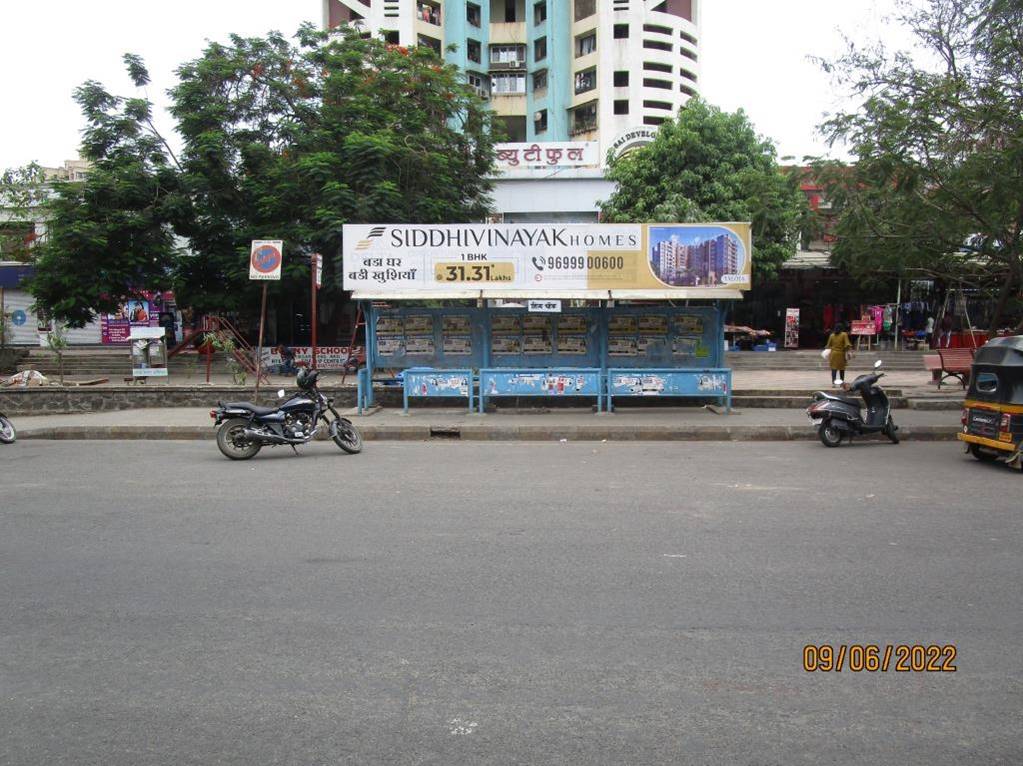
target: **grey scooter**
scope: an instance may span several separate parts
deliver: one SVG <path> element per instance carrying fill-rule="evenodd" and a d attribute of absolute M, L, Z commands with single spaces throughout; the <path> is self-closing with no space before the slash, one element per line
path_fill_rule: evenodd
<path fill-rule="evenodd" d="M 861 395 L 862 400 L 848 396 L 835 395 L 820 390 L 814 394 L 814 402 L 806 411 L 821 441 L 826 447 L 838 447 L 844 439 L 849 439 L 857 435 L 871 433 L 883 433 L 895 444 L 899 444 L 898 429 L 892 418 L 890 400 L 882 388 L 877 384 L 879 379 L 885 375 L 882 371 L 858 376 L 846 389 Z M 874 365 L 875 370 L 879 370 L 883 363 L 879 359 Z M 866 406 L 865 412 L 860 408 Z"/>

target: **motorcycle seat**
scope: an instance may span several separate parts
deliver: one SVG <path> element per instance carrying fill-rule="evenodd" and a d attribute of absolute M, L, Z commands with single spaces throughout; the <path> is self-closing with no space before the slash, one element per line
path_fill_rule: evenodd
<path fill-rule="evenodd" d="M 861 406 L 861 401 L 859 398 L 830 394 L 824 394 L 824 399 L 831 400 L 854 406 L 859 407 Z"/>
<path fill-rule="evenodd" d="M 258 416 L 271 414 L 275 412 L 277 408 L 259 406 L 252 403 L 243 401 L 244 402 L 233 402 L 224 404 L 223 406 L 228 409 L 242 409 L 247 410 Z"/>

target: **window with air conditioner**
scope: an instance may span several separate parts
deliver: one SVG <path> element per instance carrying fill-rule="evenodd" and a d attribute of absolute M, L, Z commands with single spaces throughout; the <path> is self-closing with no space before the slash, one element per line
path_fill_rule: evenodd
<path fill-rule="evenodd" d="M 467 72 L 467 82 L 476 92 L 482 98 L 489 98 L 489 77 L 476 72 Z"/>
<path fill-rule="evenodd" d="M 490 45 L 490 63 L 509 66 L 514 65 L 525 66 L 525 46 L 521 45 Z"/>
<path fill-rule="evenodd" d="M 546 131 L 548 126 L 548 113 L 546 109 L 544 109 L 536 112 L 534 116 L 534 133 L 541 133 Z"/>

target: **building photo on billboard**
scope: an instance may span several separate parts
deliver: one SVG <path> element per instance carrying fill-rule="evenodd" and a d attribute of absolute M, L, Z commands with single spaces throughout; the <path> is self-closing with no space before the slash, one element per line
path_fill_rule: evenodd
<path fill-rule="evenodd" d="M 660 281 L 671 286 L 710 286 L 722 284 L 733 284 L 742 280 L 747 254 L 740 238 L 732 230 L 718 226 L 695 227 L 691 226 L 650 226 L 649 231 L 649 254 L 652 270 Z"/>

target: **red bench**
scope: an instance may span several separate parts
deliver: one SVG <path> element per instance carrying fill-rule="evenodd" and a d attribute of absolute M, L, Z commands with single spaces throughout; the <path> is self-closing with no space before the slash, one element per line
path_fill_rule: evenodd
<path fill-rule="evenodd" d="M 938 390 L 944 380 L 950 377 L 957 378 L 965 390 L 971 369 L 975 350 L 968 348 L 945 348 L 947 349 L 936 349 L 940 360 L 940 377 L 938 381 Z M 928 359 L 925 355 L 925 367 Z"/>

